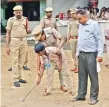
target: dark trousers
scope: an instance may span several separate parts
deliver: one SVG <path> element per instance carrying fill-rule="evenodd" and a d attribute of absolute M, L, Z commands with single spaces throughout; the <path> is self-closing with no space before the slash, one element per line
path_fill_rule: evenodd
<path fill-rule="evenodd" d="M 88 76 L 89 75 L 90 80 L 91 84 L 90 91 L 90 99 L 92 100 L 96 100 L 98 97 L 99 89 L 98 76 L 97 69 L 97 65 L 96 61 L 97 53 L 95 52 L 90 52 L 84 53 L 86 52 L 80 52 L 78 66 L 79 71 L 78 74 L 79 83 L 78 90 L 78 95 L 77 97 L 81 98 L 85 98 L 86 94 L 87 94 L 87 90 Z"/>

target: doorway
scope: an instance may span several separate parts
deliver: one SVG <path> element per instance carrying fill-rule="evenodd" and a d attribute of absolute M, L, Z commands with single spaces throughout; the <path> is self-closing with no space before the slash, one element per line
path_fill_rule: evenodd
<path fill-rule="evenodd" d="M 7 20 L 11 17 L 13 17 L 13 7 L 17 4 L 14 2 L 8 2 L 7 7 L 5 10 L 5 20 Z"/>
<path fill-rule="evenodd" d="M 39 21 L 40 19 L 40 1 L 34 1 L 30 2 L 23 2 L 23 15 L 26 17 L 28 17 L 28 20 L 31 21 Z"/>

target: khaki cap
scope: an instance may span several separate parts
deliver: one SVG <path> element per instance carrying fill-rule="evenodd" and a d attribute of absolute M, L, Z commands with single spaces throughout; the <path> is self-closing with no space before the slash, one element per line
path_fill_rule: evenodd
<path fill-rule="evenodd" d="M 53 8 L 49 7 L 48 6 L 45 10 L 46 12 L 53 11 Z"/>
<path fill-rule="evenodd" d="M 20 5 L 18 5 L 13 8 L 14 11 L 21 10 L 22 10 L 22 6 Z"/>
<path fill-rule="evenodd" d="M 72 13 L 76 13 L 77 9 L 72 9 L 71 13 L 74 14 Z"/>
<path fill-rule="evenodd" d="M 33 34 L 35 38 L 35 40 L 40 40 L 40 39 L 42 35 L 41 36 L 42 29 L 40 25 L 39 25 L 35 27 L 32 32 L 32 36 Z"/>

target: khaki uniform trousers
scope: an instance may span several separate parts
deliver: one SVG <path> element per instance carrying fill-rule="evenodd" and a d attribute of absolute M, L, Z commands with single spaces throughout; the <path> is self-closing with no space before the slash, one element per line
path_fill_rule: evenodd
<path fill-rule="evenodd" d="M 109 40 L 106 39 L 106 48 L 107 58 L 107 62 L 109 65 Z"/>
<path fill-rule="evenodd" d="M 25 62 L 26 48 L 27 43 L 26 38 L 11 38 L 10 45 L 11 54 L 12 58 L 12 70 L 14 74 L 14 81 L 18 81 L 19 79 L 23 78 L 21 73 L 23 69 L 24 62 Z"/>
<path fill-rule="evenodd" d="M 70 43 L 71 47 L 72 56 L 73 60 L 73 65 L 77 64 L 76 63 L 76 56 L 77 44 L 77 39 L 72 39 Z"/>
<path fill-rule="evenodd" d="M 24 66 L 27 66 L 28 62 L 28 44 L 26 47 L 26 52 L 25 59 Z"/>
<path fill-rule="evenodd" d="M 69 93 L 70 92 L 74 91 L 72 89 L 72 82 L 70 77 L 68 65 L 66 57 L 63 49 L 61 50 L 62 52 L 62 59 L 63 57 L 62 66 L 62 71 L 60 72 L 59 73 L 60 84 L 63 85 L 65 85 L 68 89 Z M 47 77 L 47 92 L 51 92 L 53 85 L 53 76 L 54 72 L 57 67 L 56 63 L 55 63 L 52 61 L 50 61 L 50 67 L 51 68 L 47 69 L 46 73 Z"/>

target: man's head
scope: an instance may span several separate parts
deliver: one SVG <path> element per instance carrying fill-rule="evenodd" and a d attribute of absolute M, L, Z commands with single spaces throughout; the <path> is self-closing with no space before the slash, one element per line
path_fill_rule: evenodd
<path fill-rule="evenodd" d="M 39 25 L 35 27 L 32 32 L 32 35 L 34 35 L 36 41 L 42 41 L 46 40 L 46 36 L 44 30 L 43 31 L 40 25 Z"/>
<path fill-rule="evenodd" d="M 48 6 L 45 10 L 46 14 L 47 17 L 51 17 L 52 16 L 53 8 L 49 7 Z"/>
<path fill-rule="evenodd" d="M 89 17 L 89 12 L 85 10 L 78 10 L 76 13 L 78 21 L 80 22 L 78 23 L 84 24 L 88 21 Z"/>
<path fill-rule="evenodd" d="M 41 56 L 45 54 L 46 53 L 45 48 L 45 46 L 43 44 L 39 43 L 35 45 L 34 49 L 37 54 L 39 54 L 39 56 Z"/>
<path fill-rule="evenodd" d="M 78 10 L 74 9 L 71 11 L 71 14 L 73 19 L 77 19 L 76 12 Z"/>
<path fill-rule="evenodd" d="M 73 10 L 69 9 L 67 12 L 67 17 L 70 18 L 72 17 L 71 12 Z"/>
<path fill-rule="evenodd" d="M 13 10 L 15 12 L 13 12 L 15 16 L 17 19 L 21 19 L 22 17 L 22 6 L 20 5 L 18 5 L 14 7 Z"/>

